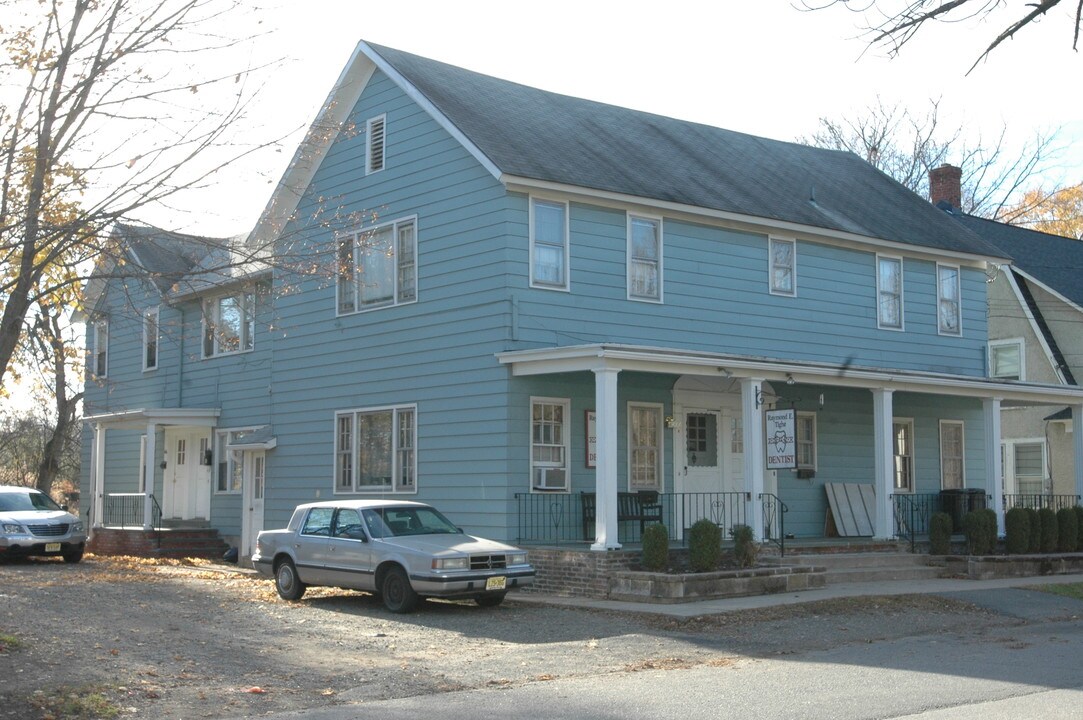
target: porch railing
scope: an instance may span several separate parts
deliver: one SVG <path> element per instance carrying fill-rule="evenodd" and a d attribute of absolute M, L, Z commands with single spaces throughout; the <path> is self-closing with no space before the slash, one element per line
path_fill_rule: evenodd
<path fill-rule="evenodd" d="M 1060 509 L 1073 507 L 1080 504 L 1080 497 L 1076 495 L 1029 494 L 1004 494 L 1003 499 L 1003 505 L 1004 511 L 1017 507 L 1032 509 L 1039 509 L 1048 508 L 1055 511 Z"/>
<path fill-rule="evenodd" d="M 916 540 L 919 535 L 923 536 L 928 534 L 931 516 L 941 510 L 940 493 L 891 494 L 896 537 L 909 542 L 911 553 L 916 551 Z"/>
<path fill-rule="evenodd" d="M 517 506 L 518 528 L 517 543 L 574 544 L 590 543 L 594 539 L 593 526 L 584 528 L 581 492 L 567 493 L 516 493 L 515 498 Z M 661 505 L 662 523 L 667 527 L 671 541 L 683 542 L 691 525 L 704 517 L 720 527 L 724 539 L 731 537 L 734 526 L 747 524 L 747 510 L 751 494 L 743 492 L 719 492 L 715 493 L 662 493 L 657 495 L 657 503 Z M 618 541 L 622 543 L 641 542 L 641 524 L 639 520 L 618 520 Z"/>
<path fill-rule="evenodd" d="M 103 505 L 103 516 L 102 521 L 104 527 L 125 529 L 130 528 L 141 528 L 145 526 L 145 502 L 147 495 L 143 493 L 114 493 L 105 495 Z M 151 510 L 152 514 L 150 526 L 160 535 L 162 511 L 155 497 L 151 493 L 150 498 L 152 502 Z"/>
<path fill-rule="evenodd" d="M 784 557 L 785 544 L 784 515 L 788 512 L 788 508 L 776 494 L 763 493 L 758 496 L 761 502 L 763 517 L 763 540 L 778 546 L 780 553 L 780 557 Z"/>

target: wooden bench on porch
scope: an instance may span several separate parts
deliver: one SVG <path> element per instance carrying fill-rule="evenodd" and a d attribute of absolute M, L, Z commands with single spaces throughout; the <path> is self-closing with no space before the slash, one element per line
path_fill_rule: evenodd
<path fill-rule="evenodd" d="M 659 503 L 658 491 L 640 491 L 638 492 L 617 492 L 617 522 L 639 520 L 641 535 L 648 522 L 662 523 L 663 506 Z M 596 492 L 581 492 L 581 502 L 584 539 L 589 540 L 594 537 L 594 527 L 596 520 Z"/>

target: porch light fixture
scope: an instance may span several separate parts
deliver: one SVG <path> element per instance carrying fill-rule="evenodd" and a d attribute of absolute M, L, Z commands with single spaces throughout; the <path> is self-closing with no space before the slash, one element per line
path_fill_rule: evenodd
<path fill-rule="evenodd" d="M 793 386 L 796 382 L 792 375 L 792 374 L 787 373 L 786 378 L 786 384 L 789 386 Z"/>
<path fill-rule="evenodd" d="M 682 425 L 679 419 L 671 415 L 665 416 L 665 425 L 667 428 L 679 431 L 682 429 Z"/>

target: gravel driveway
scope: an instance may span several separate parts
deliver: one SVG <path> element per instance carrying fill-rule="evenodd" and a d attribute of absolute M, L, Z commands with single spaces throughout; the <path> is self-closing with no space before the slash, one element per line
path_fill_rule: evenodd
<path fill-rule="evenodd" d="M 758 657 L 925 634 L 972 634 L 1017 621 L 969 605 L 931 596 L 845 599 L 680 620 L 647 614 L 626 614 L 513 602 L 485 610 L 469 602 L 427 602 L 413 615 L 391 615 L 371 595 L 315 588 L 296 604 L 279 601 L 268 580 L 205 568 L 88 556 L 79 566 L 48 560 L 0 564 L 0 716 L 24 719 L 128 716 L 151 718 L 235 717 L 350 702 L 546 681 L 557 678 L 713 665 L 736 668 Z"/>

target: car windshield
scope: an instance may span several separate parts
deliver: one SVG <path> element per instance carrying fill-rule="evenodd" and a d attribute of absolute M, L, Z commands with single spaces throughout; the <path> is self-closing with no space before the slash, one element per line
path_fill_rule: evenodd
<path fill-rule="evenodd" d="M 0 492 L 0 512 L 31 511 L 37 510 L 48 511 L 58 511 L 62 510 L 49 496 L 37 491 L 18 492 Z"/>
<path fill-rule="evenodd" d="M 377 538 L 432 534 L 454 534 L 460 532 L 450 521 L 432 507 L 390 507 L 389 508 L 367 509 L 363 511 L 366 525 L 371 536 Z"/>

